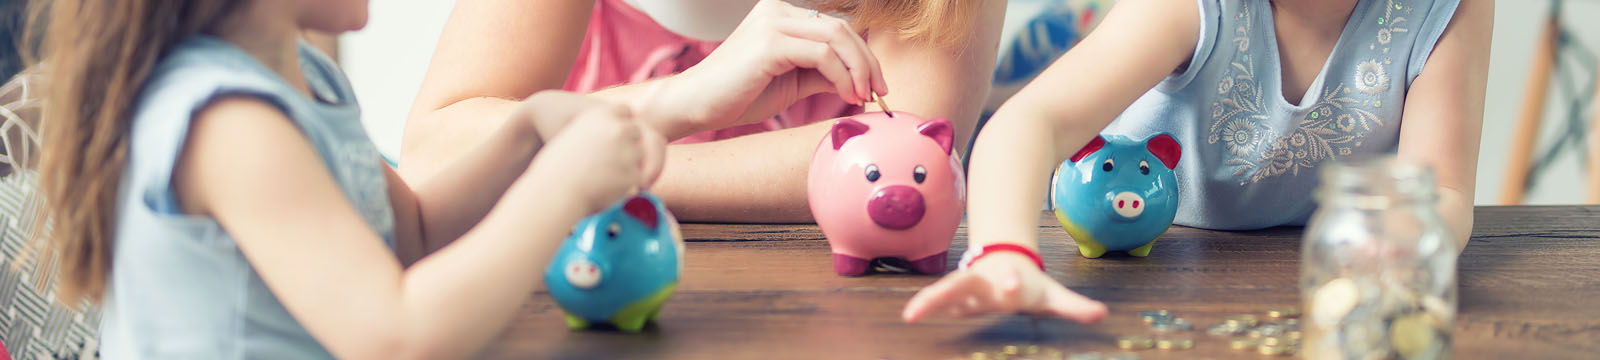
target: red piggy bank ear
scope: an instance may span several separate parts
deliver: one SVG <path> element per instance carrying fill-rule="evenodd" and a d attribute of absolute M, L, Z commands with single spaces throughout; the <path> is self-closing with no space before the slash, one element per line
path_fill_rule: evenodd
<path fill-rule="evenodd" d="M 943 118 L 937 118 L 919 125 L 917 129 L 919 133 L 932 139 L 939 144 L 942 150 L 948 155 L 952 153 L 954 140 L 954 131 L 950 122 Z"/>
<path fill-rule="evenodd" d="M 845 118 L 836 122 L 830 132 L 831 136 L 832 146 L 834 150 L 839 150 L 848 139 L 865 133 L 870 129 L 867 125 L 851 118 Z"/>
<path fill-rule="evenodd" d="M 1147 150 L 1156 157 L 1169 169 L 1175 168 L 1181 156 L 1181 146 L 1175 138 L 1169 134 L 1163 132 L 1153 136 L 1146 141 Z"/>
<path fill-rule="evenodd" d="M 1100 149 L 1104 147 L 1106 140 L 1097 134 L 1093 139 L 1070 158 L 1069 160 L 1075 163 L 1081 160 L 1085 157 L 1092 154 Z"/>
<path fill-rule="evenodd" d="M 643 224 L 649 229 L 654 230 L 658 225 L 658 218 L 655 206 L 647 199 L 643 197 L 634 197 L 625 203 L 622 210 L 625 214 Z"/>

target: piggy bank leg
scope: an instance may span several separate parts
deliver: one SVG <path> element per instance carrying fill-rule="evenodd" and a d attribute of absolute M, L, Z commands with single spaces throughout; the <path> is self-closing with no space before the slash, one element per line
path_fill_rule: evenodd
<path fill-rule="evenodd" d="M 1153 240 L 1148 243 L 1132 250 L 1128 251 L 1130 255 L 1138 257 L 1146 257 L 1149 253 L 1153 247 L 1155 240 Z"/>
<path fill-rule="evenodd" d="M 656 317 L 665 301 L 673 294 L 676 284 L 670 284 L 648 297 L 630 304 L 613 316 L 611 322 L 623 331 L 632 332 L 638 332 L 642 330 L 646 323 Z"/>
<path fill-rule="evenodd" d="M 948 251 L 944 251 L 918 260 L 911 261 L 912 269 L 918 273 L 935 275 L 944 273 L 946 268 Z"/>
<path fill-rule="evenodd" d="M 833 258 L 834 268 L 837 274 L 843 276 L 860 276 L 866 274 L 870 267 L 871 259 L 863 259 L 854 257 L 847 255 L 834 253 Z"/>
<path fill-rule="evenodd" d="M 1090 240 L 1079 240 L 1075 239 L 1081 254 L 1087 258 L 1097 258 L 1102 256 L 1107 251 L 1104 246 L 1101 245 Z"/>
<path fill-rule="evenodd" d="M 571 314 L 565 314 L 565 319 L 569 329 L 583 329 L 588 328 L 590 324 L 585 320 Z"/>

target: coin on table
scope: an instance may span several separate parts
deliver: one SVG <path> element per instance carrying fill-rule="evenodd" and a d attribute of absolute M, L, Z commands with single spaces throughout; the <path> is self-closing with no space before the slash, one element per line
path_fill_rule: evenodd
<path fill-rule="evenodd" d="M 983 352 L 973 352 L 970 357 L 970 359 L 975 360 L 987 360 L 988 358 L 987 354 Z"/>
<path fill-rule="evenodd" d="M 1015 355 L 1019 354 L 1019 348 L 1014 345 L 1007 345 L 1002 348 L 1004 354 L 1009 355 Z"/>
<path fill-rule="evenodd" d="M 1147 323 L 1151 323 L 1159 321 L 1166 321 L 1171 320 L 1172 316 L 1169 310 L 1158 310 L 1154 311 L 1149 311 L 1141 312 L 1139 315 L 1142 320 Z"/>
<path fill-rule="evenodd" d="M 1180 350 L 1189 349 L 1194 346 L 1194 341 L 1190 338 L 1164 338 L 1156 340 L 1156 348 L 1163 350 Z"/>
<path fill-rule="evenodd" d="M 1237 332 L 1237 328 L 1231 327 L 1225 324 L 1215 324 L 1208 327 L 1206 332 L 1210 335 L 1219 337 L 1235 335 Z"/>
<path fill-rule="evenodd" d="M 1145 336 L 1131 335 L 1133 336 L 1125 336 L 1117 338 L 1117 346 L 1122 349 L 1127 350 L 1148 349 L 1154 346 L 1154 341 L 1151 337 Z"/>
<path fill-rule="evenodd" d="M 1163 322 L 1159 321 L 1151 323 L 1150 326 L 1151 330 L 1160 333 L 1166 333 L 1193 330 L 1193 325 L 1186 320 L 1180 318 L 1171 321 Z"/>
<path fill-rule="evenodd" d="M 1266 313 L 1268 317 L 1277 319 L 1282 318 L 1294 318 L 1300 316 L 1299 308 L 1291 307 L 1280 307 L 1276 308 L 1270 309 Z"/>
<path fill-rule="evenodd" d="M 1436 336 L 1435 331 L 1423 314 L 1415 314 L 1395 319 L 1390 326 L 1390 341 L 1396 351 L 1406 358 L 1415 358 L 1432 346 Z"/>
<path fill-rule="evenodd" d="M 1098 352 L 1091 352 L 1085 353 L 1074 354 L 1065 358 L 1068 360 L 1104 360 L 1105 356 Z"/>
<path fill-rule="evenodd" d="M 1261 354 L 1266 355 L 1283 355 L 1291 353 L 1292 348 L 1286 345 L 1277 345 L 1269 346 L 1264 344 L 1257 347 L 1257 351 Z"/>
<path fill-rule="evenodd" d="M 1258 324 L 1258 320 L 1254 315 L 1237 315 L 1229 316 L 1224 318 L 1224 324 L 1238 328 L 1249 328 L 1254 327 Z"/>
<path fill-rule="evenodd" d="M 1259 344 L 1258 340 L 1247 338 L 1232 338 L 1229 343 L 1231 349 L 1245 351 L 1253 351 Z"/>
<path fill-rule="evenodd" d="M 1348 278 L 1338 278 L 1325 283 L 1314 292 L 1312 302 L 1313 319 L 1317 326 L 1325 328 L 1333 327 L 1354 308 L 1357 303 L 1359 294 L 1357 286 L 1354 281 Z"/>

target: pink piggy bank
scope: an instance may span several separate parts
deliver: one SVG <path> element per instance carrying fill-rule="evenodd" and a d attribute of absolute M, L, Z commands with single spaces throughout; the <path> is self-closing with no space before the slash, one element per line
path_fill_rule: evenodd
<path fill-rule="evenodd" d="M 812 160 L 808 180 L 808 197 L 811 213 L 831 245 L 835 273 L 846 276 L 859 276 L 867 273 L 875 261 L 882 267 L 928 274 L 944 273 L 949 245 L 962 218 L 965 205 L 965 179 L 957 157 L 953 156 L 954 130 L 950 122 L 942 118 L 926 121 L 911 113 L 895 112 L 893 118 L 884 113 L 870 113 L 839 120 L 819 145 Z"/>

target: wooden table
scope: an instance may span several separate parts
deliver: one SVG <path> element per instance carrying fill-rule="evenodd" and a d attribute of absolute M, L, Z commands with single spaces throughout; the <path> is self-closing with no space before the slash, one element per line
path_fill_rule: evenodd
<path fill-rule="evenodd" d="M 481 354 L 490 358 L 612 359 L 623 358 L 722 359 L 928 359 L 967 358 L 973 351 L 991 351 L 1005 344 L 1038 345 L 1068 352 L 1116 352 L 1115 336 L 1148 332 L 1136 314 L 1140 311 L 1165 308 L 1204 326 L 1231 314 L 1259 312 L 1273 306 L 1299 305 L 1298 270 L 1301 228 L 1279 228 L 1248 232 L 1221 232 L 1174 227 L 1145 259 L 1113 254 L 1101 259 L 1081 259 L 1062 228 L 1047 214 L 1041 218 L 1042 252 L 1052 276 L 1074 290 L 1109 304 L 1111 317 L 1096 326 L 1018 316 L 993 316 L 964 320 L 939 319 L 911 325 L 900 321 L 901 308 L 916 290 L 936 280 L 930 276 L 889 275 L 849 278 L 833 275 L 827 244 L 814 225 L 683 225 L 687 246 L 685 272 L 676 295 L 667 303 L 658 325 L 640 334 L 599 331 L 568 332 L 558 309 L 546 294 L 535 294 L 500 339 Z M 1478 207 L 1473 239 L 1460 258 L 1460 309 L 1455 336 L 1457 358 L 1590 358 L 1600 351 L 1600 206 L 1561 206 L 1553 207 Z M 1196 346 L 1188 351 L 1139 351 L 1141 358 L 1266 358 L 1259 354 L 1237 352 L 1202 332 L 1195 332 Z M 965 229 L 957 234 L 951 254 L 966 250 Z"/>

